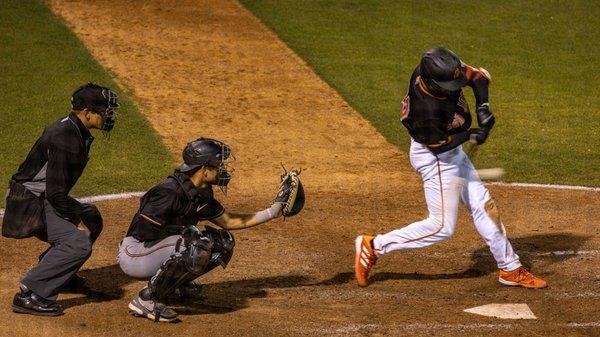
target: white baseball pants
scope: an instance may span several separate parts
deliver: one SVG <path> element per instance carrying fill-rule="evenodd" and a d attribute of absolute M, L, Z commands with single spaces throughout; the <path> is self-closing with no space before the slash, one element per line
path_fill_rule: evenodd
<path fill-rule="evenodd" d="M 429 215 L 426 219 L 411 224 L 405 227 L 375 237 L 373 243 L 377 255 L 383 255 L 398 249 L 408 249 L 424 247 L 441 241 L 452 236 L 457 223 L 459 199 L 466 206 L 470 213 L 477 230 L 489 247 L 492 254 L 497 262 L 498 268 L 506 271 L 513 270 L 521 266 L 518 255 L 514 252 L 489 192 L 479 177 L 473 165 L 461 147 L 456 148 L 436 156 L 425 146 L 411 139 L 410 158 L 413 168 L 422 176 L 426 202 L 428 207 Z"/>

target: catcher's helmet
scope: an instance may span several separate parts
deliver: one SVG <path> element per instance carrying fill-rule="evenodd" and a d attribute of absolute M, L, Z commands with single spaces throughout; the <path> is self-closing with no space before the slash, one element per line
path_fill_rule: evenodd
<path fill-rule="evenodd" d="M 233 169 L 229 164 L 230 160 L 234 159 L 230 147 L 222 142 L 211 138 L 200 138 L 188 143 L 184 149 L 182 154 L 184 162 L 178 169 L 182 172 L 188 172 L 203 166 L 219 168 L 217 185 L 225 188 L 232 177 Z"/>
<path fill-rule="evenodd" d="M 448 49 L 443 47 L 434 47 L 423 54 L 420 64 L 420 75 L 427 88 L 434 93 L 453 92 L 461 89 L 465 84 L 467 80 L 462 65 L 462 63 L 458 56 Z"/>
<path fill-rule="evenodd" d="M 80 87 L 73 92 L 71 99 L 72 109 L 75 110 L 81 110 L 88 109 L 102 116 L 102 130 L 109 133 L 114 127 L 116 116 L 116 110 L 119 106 L 117 94 L 108 88 L 97 85 L 93 83 L 89 83 Z"/>

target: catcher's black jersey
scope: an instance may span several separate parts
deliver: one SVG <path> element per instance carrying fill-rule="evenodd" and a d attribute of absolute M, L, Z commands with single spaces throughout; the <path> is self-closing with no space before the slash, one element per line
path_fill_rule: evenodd
<path fill-rule="evenodd" d="M 196 188 L 186 174 L 176 172 L 151 189 L 141 198 L 139 210 L 134 216 L 126 236 L 132 236 L 141 241 L 151 241 L 160 240 L 172 235 L 179 235 L 185 227 L 196 225 L 199 221 L 215 219 L 224 213 L 224 208 L 214 197 L 212 186 L 201 188 Z"/>
<path fill-rule="evenodd" d="M 449 97 L 438 97 L 429 92 L 420 78 L 420 71 L 418 66 L 412 74 L 409 86 L 408 93 L 402 101 L 401 120 L 412 138 L 419 143 L 427 145 L 432 148 L 438 147 L 450 142 L 453 135 L 465 132 L 470 128 L 472 121 L 470 111 L 462 90 L 460 90 Z M 487 88 L 489 81 L 489 75 L 484 69 L 475 69 L 467 65 L 462 66 L 466 68 L 467 81 L 466 85 L 471 86 L 474 90 L 477 106 L 488 101 Z"/>

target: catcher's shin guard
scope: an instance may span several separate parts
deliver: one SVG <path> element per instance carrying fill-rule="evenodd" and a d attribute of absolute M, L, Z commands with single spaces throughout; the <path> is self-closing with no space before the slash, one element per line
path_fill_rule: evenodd
<path fill-rule="evenodd" d="M 176 252 L 167 260 L 162 265 L 156 275 L 152 277 L 149 283 L 150 297 L 154 300 L 160 301 L 168 296 L 176 289 L 184 284 L 188 283 L 205 273 L 210 261 L 213 244 L 212 238 L 203 235 L 195 227 L 186 231 L 183 236 L 186 249 L 182 252 Z"/>
<path fill-rule="evenodd" d="M 220 265 L 225 268 L 229 262 L 231 260 L 235 243 L 234 237 L 230 232 L 220 229 L 215 228 L 210 226 L 206 226 L 204 231 L 202 231 L 203 235 L 211 238 L 213 243 L 213 248 L 208 266 L 204 272 L 204 274 Z"/>

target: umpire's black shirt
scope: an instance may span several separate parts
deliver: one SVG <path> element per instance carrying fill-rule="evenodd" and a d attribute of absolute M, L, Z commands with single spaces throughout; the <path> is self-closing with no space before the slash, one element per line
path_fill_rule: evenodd
<path fill-rule="evenodd" d="M 208 186 L 204 188 L 196 188 L 186 174 L 176 171 L 175 173 L 152 188 L 141 198 L 139 211 L 135 214 L 126 236 L 131 236 L 140 241 L 149 242 L 161 240 L 169 236 L 181 234 L 182 230 L 187 227 L 196 225 L 199 221 L 217 218 L 224 213 L 224 208 L 214 197 L 212 186 Z"/>
<path fill-rule="evenodd" d="M 76 115 L 71 113 L 47 127 L 31 149 L 26 159 L 20 166 L 17 173 L 12 176 L 12 180 L 23 185 L 37 195 L 44 194 L 46 199 L 60 216 L 74 223 L 79 222 L 78 216 L 81 212 L 81 204 L 67 195 L 81 175 L 88 161 L 88 157 L 91 144 L 94 138 Z"/>

